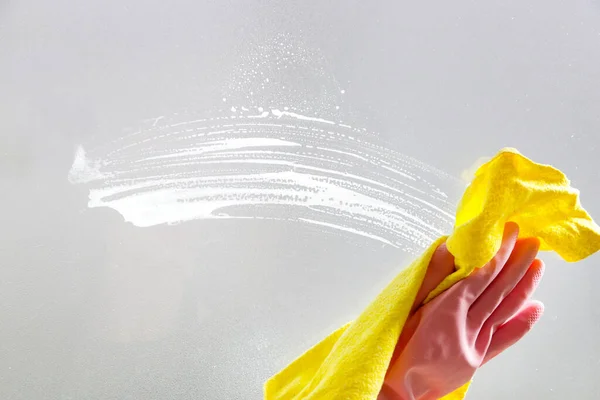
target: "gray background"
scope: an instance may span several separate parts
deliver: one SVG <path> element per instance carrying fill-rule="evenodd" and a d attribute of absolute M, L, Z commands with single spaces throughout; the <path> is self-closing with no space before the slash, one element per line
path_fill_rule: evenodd
<path fill-rule="evenodd" d="M 582 192 L 583 205 L 598 218 L 600 162 L 596 156 L 600 125 L 600 4 L 596 1 L 410 2 L 376 1 L 116 1 L 0 1 L 0 258 L 0 398 L 12 399 L 260 399 L 262 381 L 314 342 L 357 314 L 410 257 L 400 251 L 364 240 L 353 240 L 293 224 L 259 221 L 196 221 L 176 226 L 132 227 L 111 209 L 86 209 L 87 189 L 69 184 L 66 178 L 78 143 L 107 138 L 139 120 L 187 108 L 208 109 L 220 101 L 228 82 L 239 69 L 239 54 L 282 32 L 321 54 L 329 75 L 345 92 L 342 111 L 362 125 L 380 133 L 393 148 L 457 176 L 481 156 L 491 156 L 502 146 L 514 146 L 530 157 L 562 168 Z M 546 305 L 546 315 L 523 341 L 481 370 L 469 395 L 469 399 L 600 399 L 600 323 L 597 257 L 569 266 L 548 254 L 546 275 L 537 295 Z"/>

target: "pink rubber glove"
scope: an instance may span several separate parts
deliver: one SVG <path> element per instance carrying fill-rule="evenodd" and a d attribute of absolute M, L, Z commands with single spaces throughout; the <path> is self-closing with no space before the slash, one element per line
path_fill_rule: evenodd
<path fill-rule="evenodd" d="M 479 367 L 521 339 L 537 321 L 543 312 L 543 304 L 529 299 L 542 277 L 544 264 L 536 258 L 540 242 L 536 239 L 518 239 L 518 225 L 507 222 L 501 247 L 493 259 L 482 268 L 455 285 L 427 304 L 417 309 L 407 322 L 398 343 L 379 398 L 389 400 L 436 400 L 469 382 Z M 453 258 L 443 244 L 433 256 L 427 275 L 415 302 L 415 309 L 425 297 L 443 278 L 454 270 Z"/>

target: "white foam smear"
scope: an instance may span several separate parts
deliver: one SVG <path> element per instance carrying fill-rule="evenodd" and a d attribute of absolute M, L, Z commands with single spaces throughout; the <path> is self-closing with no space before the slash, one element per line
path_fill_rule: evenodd
<path fill-rule="evenodd" d="M 425 164 L 381 146 L 374 137 L 363 130 L 322 118 L 305 116 L 295 111 L 281 111 L 277 108 L 235 107 L 225 116 L 207 118 L 186 114 L 152 119 L 134 133 L 93 149 L 78 148 L 69 176 L 70 182 L 89 186 L 89 207 L 108 207 L 120 213 L 126 221 L 141 227 L 203 219 L 234 218 L 276 219 L 311 225 L 349 235 L 356 235 L 410 251 L 418 251 L 452 227 L 454 207 L 446 192 L 456 187 L 458 180 Z"/>

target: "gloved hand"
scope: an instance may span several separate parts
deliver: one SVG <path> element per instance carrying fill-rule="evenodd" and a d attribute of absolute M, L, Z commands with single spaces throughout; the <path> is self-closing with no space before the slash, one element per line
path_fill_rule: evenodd
<path fill-rule="evenodd" d="M 514 223 L 506 223 L 501 248 L 490 262 L 422 307 L 418 307 L 425 298 L 454 268 L 453 258 L 443 244 L 439 247 L 431 260 L 426 277 L 415 302 L 414 313 L 407 321 L 397 345 L 379 398 L 389 400 L 436 400 L 462 386 L 471 379 L 479 367 L 522 338 L 538 320 L 543 312 L 543 304 L 529 299 L 543 275 L 544 264 L 536 258 L 539 248 L 539 241 L 533 238 L 517 240 L 518 226 Z"/>

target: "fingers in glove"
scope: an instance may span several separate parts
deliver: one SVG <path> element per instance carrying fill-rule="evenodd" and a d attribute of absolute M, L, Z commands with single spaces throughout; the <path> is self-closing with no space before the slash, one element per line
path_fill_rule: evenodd
<path fill-rule="evenodd" d="M 542 279 L 545 267 L 543 262 L 536 258 L 531 264 L 526 273 L 516 286 L 506 297 L 497 308 L 490 316 L 485 323 L 486 328 L 489 327 L 494 332 L 499 327 L 505 324 L 513 315 L 517 314 L 532 296 Z"/>
<path fill-rule="evenodd" d="M 492 339 L 485 356 L 482 365 L 486 363 L 517 342 L 528 333 L 539 320 L 543 314 L 544 310 L 543 302 L 535 301 L 529 301 L 518 313 L 503 325 L 499 327 L 493 335 Z"/>
<path fill-rule="evenodd" d="M 512 299 L 508 305 L 510 314 L 505 317 L 497 326 L 501 325 L 517 311 L 525 303 L 523 301 L 516 305 L 525 295 L 529 296 L 533 291 L 539 280 L 535 281 L 538 271 L 540 267 L 532 265 L 538 253 L 540 243 L 538 239 L 534 238 L 528 238 L 518 240 L 508 260 L 491 284 L 485 290 L 472 305 L 469 311 L 469 322 L 473 328 L 479 330 L 505 299 L 512 293 Z M 506 313 L 507 305 L 504 306 L 504 313 L 498 313 L 496 317 L 501 317 Z M 519 306 L 515 309 L 510 310 L 510 304 Z M 519 290 L 512 292 L 519 284 Z M 523 278 L 528 274 L 528 279 Z"/>
<path fill-rule="evenodd" d="M 518 225 L 512 221 L 505 224 L 502 242 L 500 248 L 494 257 L 487 264 L 476 271 L 462 281 L 453 286 L 449 291 L 452 291 L 452 296 L 460 297 L 465 304 L 471 305 L 486 289 L 494 280 L 508 260 L 516 244 L 519 231 Z"/>

